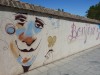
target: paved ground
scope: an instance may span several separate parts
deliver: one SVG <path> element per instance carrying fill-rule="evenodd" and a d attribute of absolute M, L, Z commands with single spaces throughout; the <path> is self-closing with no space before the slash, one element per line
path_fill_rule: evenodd
<path fill-rule="evenodd" d="M 98 47 L 95 47 L 91 49 L 85 51 L 71 56 L 58 61 L 54 62 L 50 64 L 36 69 L 28 72 L 24 74 L 20 74 L 23 75 L 100 75 L 100 46 L 96 46 Z"/>

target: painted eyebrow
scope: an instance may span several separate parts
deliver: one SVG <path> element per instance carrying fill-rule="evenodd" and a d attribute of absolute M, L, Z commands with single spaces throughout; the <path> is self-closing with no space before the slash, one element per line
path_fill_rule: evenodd
<path fill-rule="evenodd" d="M 25 19 L 27 18 L 23 15 L 20 14 L 15 16 L 15 20 L 19 20 L 21 18 Z"/>

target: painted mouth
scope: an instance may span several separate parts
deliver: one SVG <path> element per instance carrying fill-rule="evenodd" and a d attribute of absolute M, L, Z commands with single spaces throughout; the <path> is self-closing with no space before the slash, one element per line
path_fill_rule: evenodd
<path fill-rule="evenodd" d="M 39 43 L 35 49 L 32 48 L 28 50 L 26 49 L 21 49 L 19 48 L 16 40 L 15 41 L 15 42 L 17 46 L 18 49 L 22 52 L 31 52 L 36 50 L 39 46 L 41 41 Z"/>

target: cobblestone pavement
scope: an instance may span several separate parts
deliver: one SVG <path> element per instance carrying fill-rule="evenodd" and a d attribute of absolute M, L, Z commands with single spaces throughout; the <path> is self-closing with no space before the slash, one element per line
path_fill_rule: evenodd
<path fill-rule="evenodd" d="M 87 50 L 73 55 L 60 60 L 44 66 L 38 68 L 34 70 L 28 72 L 24 74 L 20 74 L 23 75 L 100 75 L 100 46 L 97 46 L 93 48 Z"/>

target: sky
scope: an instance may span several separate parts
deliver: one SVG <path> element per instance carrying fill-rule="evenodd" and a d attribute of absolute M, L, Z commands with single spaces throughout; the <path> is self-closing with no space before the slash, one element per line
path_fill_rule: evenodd
<path fill-rule="evenodd" d="M 20 0 L 20 1 L 31 4 L 36 5 L 43 6 L 44 7 L 53 9 L 57 10 L 58 8 L 63 9 L 64 9 L 64 12 L 67 12 L 75 15 L 86 16 L 86 12 L 89 8 L 89 7 L 98 3 L 99 1 L 100 3 L 100 0 Z"/>

